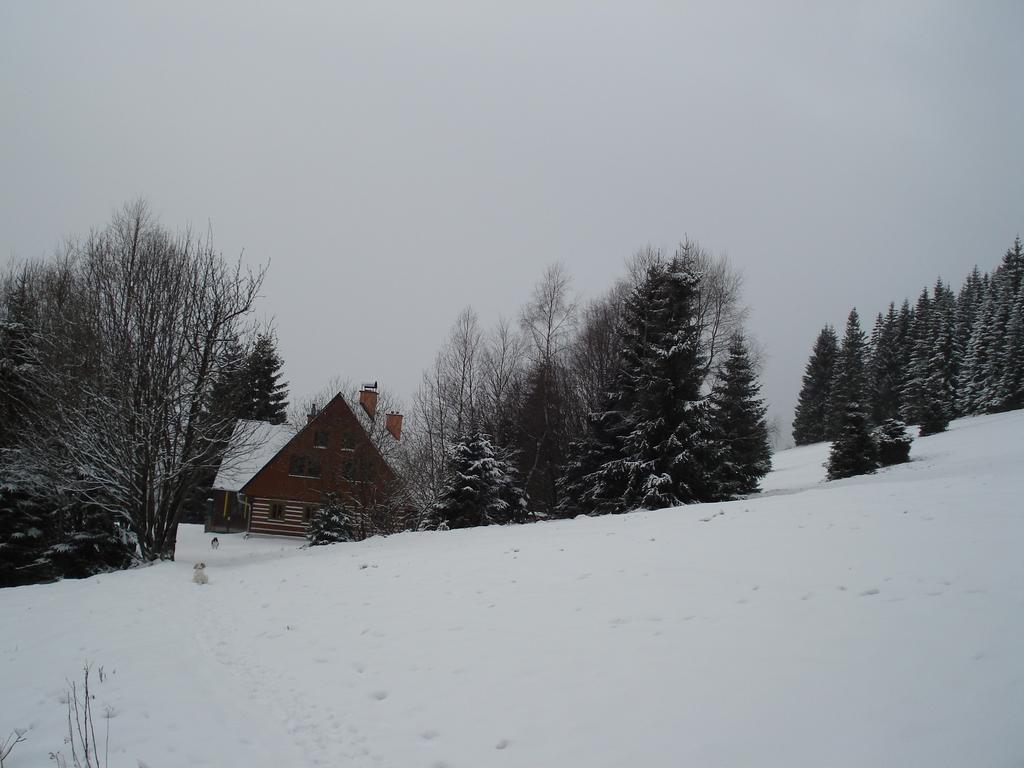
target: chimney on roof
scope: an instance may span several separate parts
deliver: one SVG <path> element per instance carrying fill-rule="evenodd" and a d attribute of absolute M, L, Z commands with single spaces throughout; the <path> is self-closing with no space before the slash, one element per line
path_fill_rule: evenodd
<path fill-rule="evenodd" d="M 386 415 L 385 426 L 388 431 L 396 441 L 400 441 L 403 421 L 403 414 L 393 412 Z"/>
<path fill-rule="evenodd" d="M 316 403 L 311 404 L 310 412 L 307 415 L 307 425 L 318 415 L 318 409 Z"/>
<path fill-rule="evenodd" d="M 376 381 L 372 384 L 364 384 L 362 389 L 359 394 L 359 400 L 360 404 L 364 410 L 371 419 L 375 417 L 378 399 L 378 386 Z"/>

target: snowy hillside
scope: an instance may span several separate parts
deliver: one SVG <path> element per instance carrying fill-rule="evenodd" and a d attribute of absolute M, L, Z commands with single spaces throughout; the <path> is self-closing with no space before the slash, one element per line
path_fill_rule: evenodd
<path fill-rule="evenodd" d="M 220 536 L 221 548 L 211 553 L 201 529 L 183 528 L 178 562 L 86 580 L 0 591 L 0 730 L 31 728 L 4 768 L 47 765 L 50 750 L 65 749 L 63 691 L 85 660 L 105 668 L 106 682 L 95 682 L 97 710 L 110 705 L 111 767 L 197 766 L 447 766 L 451 768 L 490 766 L 1010 766 L 1024 762 L 1024 556 L 1024 412 L 955 421 L 950 432 L 915 442 L 912 463 L 867 477 L 822 484 L 825 445 L 779 453 L 764 495 L 746 501 L 514 527 L 403 535 L 304 551 L 293 541 Z M 210 585 L 192 584 L 192 564 L 207 562 Z"/>

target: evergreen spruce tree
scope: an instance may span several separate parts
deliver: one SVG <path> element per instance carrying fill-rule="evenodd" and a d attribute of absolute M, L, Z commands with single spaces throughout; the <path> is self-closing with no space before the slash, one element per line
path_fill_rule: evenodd
<path fill-rule="evenodd" d="M 306 535 L 310 546 L 319 546 L 342 542 L 355 541 L 357 525 L 353 519 L 351 511 L 341 503 L 336 493 L 324 493 L 324 498 L 322 502 L 313 512 L 310 518 Z"/>
<path fill-rule="evenodd" d="M 680 253 L 662 267 L 655 266 L 648 271 L 646 292 L 650 297 L 640 325 L 626 331 L 627 344 L 633 349 L 624 361 L 622 389 L 630 406 L 623 414 L 623 431 L 620 441 L 621 458 L 607 467 L 612 473 L 620 472 L 626 483 L 621 502 L 624 509 L 654 509 L 705 500 L 716 495 L 711 487 L 706 450 L 707 426 L 701 392 L 705 363 L 700 352 L 700 330 L 696 322 L 697 275 L 693 258 Z"/>
<path fill-rule="evenodd" d="M 913 311 L 908 300 L 904 299 L 899 310 L 896 327 L 895 342 L 899 364 L 901 388 L 905 382 L 912 357 L 912 345 Z M 902 388 L 901 390 L 901 409 L 902 407 Z"/>
<path fill-rule="evenodd" d="M 888 419 L 895 418 L 900 414 L 902 382 L 903 377 L 899 335 L 899 318 L 894 304 L 890 303 L 886 316 L 879 315 L 874 331 L 870 367 L 872 418 L 875 424 L 879 424 Z"/>
<path fill-rule="evenodd" d="M 961 384 L 964 379 L 963 368 L 966 367 L 972 331 L 979 321 L 984 302 L 986 289 L 986 279 L 975 265 L 956 298 L 954 326 L 954 352 L 957 376 L 954 389 L 955 393 L 953 408 L 954 415 L 959 416 L 967 413 L 963 408 L 963 398 L 960 390 Z"/>
<path fill-rule="evenodd" d="M 54 539 L 53 522 L 45 507 L 32 499 L 21 489 L 9 482 L 0 485 L 0 588 L 49 581 L 59 578 L 61 574 L 48 556 L 49 547 Z"/>
<path fill-rule="evenodd" d="M 959 373 L 957 392 L 957 411 L 963 414 L 974 414 L 988 412 L 995 405 L 990 400 L 991 383 L 994 379 L 994 359 L 999 353 L 1000 341 L 996 327 L 997 295 L 994 285 L 990 282 L 977 320 L 972 329 L 967 347 Z"/>
<path fill-rule="evenodd" d="M 927 401 L 926 384 L 930 374 L 930 368 L 934 346 L 932 313 L 933 303 L 926 288 L 920 295 L 915 307 L 908 345 L 910 349 L 910 360 L 902 393 L 902 418 L 909 423 L 917 424 L 921 421 Z"/>
<path fill-rule="evenodd" d="M 1024 281 L 1024 248 L 1018 236 L 993 276 L 994 309 L 993 325 L 990 334 L 993 340 L 988 374 L 983 391 L 982 398 L 987 412 L 995 412 L 1005 410 L 1009 407 L 1003 383 L 1012 379 L 1016 372 L 1005 367 L 1008 361 L 1006 342 L 1011 332 L 1011 324 L 1014 307 L 1020 287 Z"/>
<path fill-rule="evenodd" d="M 841 349 L 838 357 L 832 391 L 835 403 L 844 409 L 840 433 L 833 443 L 828 462 L 828 479 L 837 479 L 874 471 L 877 465 L 875 445 L 872 438 L 868 413 L 865 357 L 866 339 L 860 327 L 858 312 L 854 308 L 849 316 Z"/>
<path fill-rule="evenodd" d="M 999 410 L 1006 410 L 1024 407 L 1024 285 L 1018 287 L 1016 298 L 1009 315 L 1008 326 L 1001 355 L 1001 377 L 999 385 Z"/>
<path fill-rule="evenodd" d="M 496 454 L 488 435 L 477 431 L 453 447 L 448 468 L 448 481 L 432 512 L 432 521 L 435 525 L 452 529 L 488 525 L 526 522 L 527 514 L 527 499 L 519 483 L 518 475 L 512 462 Z"/>
<path fill-rule="evenodd" d="M 624 302 L 619 331 L 622 346 L 616 377 L 604 403 L 604 410 L 590 415 L 587 434 L 573 446 L 567 470 L 562 480 L 563 497 L 569 499 L 560 510 L 562 514 L 623 512 L 638 508 L 657 508 L 717 498 L 710 470 L 712 455 L 707 409 L 700 392 L 707 362 L 701 357 L 695 307 L 697 279 L 693 259 L 680 250 L 669 263 L 657 262 L 648 266 L 645 275 Z"/>
<path fill-rule="evenodd" d="M 809 360 L 806 367 L 793 425 L 793 438 L 797 446 L 823 441 L 830 438 L 827 425 L 830 420 L 829 413 L 830 393 L 838 347 L 838 339 L 832 326 L 825 326 L 817 337 Z"/>
<path fill-rule="evenodd" d="M 56 521 L 55 539 L 42 555 L 43 560 L 51 563 L 61 576 L 69 578 L 85 578 L 96 574 L 123 569 L 129 566 L 135 558 L 136 542 L 132 537 L 119 523 L 118 517 L 112 510 L 113 504 L 102 506 L 97 503 L 70 498 L 57 506 L 53 513 Z"/>
<path fill-rule="evenodd" d="M 605 410 L 588 414 L 585 433 L 580 439 L 571 443 L 565 470 L 559 481 L 559 503 L 557 514 L 561 517 L 569 517 L 581 514 L 607 514 L 621 511 L 621 494 L 624 488 L 624 478 L 613 474 L 610 468 L 619 456 L 618 450 L 623 421 L 621 412 L 615 409 L 615 397 L 610 394 L 606 397 Z"/>
<path fill-rule="evenodd" d="M 35 318 L 26 274 L 22 273 L 14 278 L 7 294 L 0 298 L 0 587 L 43 582 L 59 578 L 60 574 L 46 554 L 54 539 L 54 520 L 45 503 L 31 496 L 29 491 L 40 479 L 27 476 L 13 465 L 20 432 L 25 427 L 36 404 L 34 394 L 35 378 L 40 362 Z"/>
<path fill-rule="evenodd" d="M 227 342 L 223 353 L 217 365 L 217 371 L 210 394 L 207 408 L 210 413 L 223 420 L 226 434 L 225 438 L 229 437 L 236 420 L 240 418 L 247 418 L 252 411 L 253 386 L 249 376 L 251 360 L 236 337 Z"/>
<path fill-rule="evenodd" d="M 665 269 L 665 263 L 657 262 L 648 267 L 645 276 L 624 300 L 618 333 L 622 344 L 618 369 L 610 391 L 605 394 L 602 410 L 588 415 L 586 435 L 571 445 L 566 470 L 560 482 L 561 515 L 622 513 L 628 510 L 623 501 L 631 468 L 624 451 L 624 441 L 631 428 L 630 414 L 637 406 L 635 382 L 641 379 L 650 351 L 649 343 L 652 313 Z"/>
<path fill-rule="evenodd" d="M 715 453 L 712 468 L 713 485 L 719 498 L 729 498 L 756 492 L 760 480 L 771 470 L 771 453 L 765 416 L 767 408 L 760 396 L 760 386 L 742 334 L 737 333 L 730 340 L 727 357 L 719 369 L 715 384 L 709 397 L 709 414 L 710 444 Z"/>
<path fill-rule="evenodd" d="M 955 305 L 952 293 L 943 286 L 940 281 L 936 286 L 934 304 L 931 315 L 931 355 L 925 368 L 925 379 L 922 392 L 922 401 L 919 406 L 918 413 L 922 436 L 945 431 L 954 412 L 956 371 L 955 340 Z"/>
<path fill-rule="evenodd" d="M 22 273 L 14 280 L 9 293 L 0 303 L 0 448 L 12 445 L 17 431 L 24 425 L 33 407 L 34 398 L 32 393 L 34 377 L 40 363 L 39 344 L 34 313 L 26 275 Z"/>
<path fill-rule="evenodd" d="M 888 419 L 877 427 L 872 434 L 876 446 L 879 465 L 885 467 L 909 461 L 909 454 L 913 439 L 908 433 L 905 422 L 894 419 Z"/>
<path fill-rule="evenodd" d="M 288 398 L 287 383 L 281 381 L 281 372 L 283 362 L 277 351 L 276 340 L 272 334 L 260 334 L 257 338 L 248 360 L 245 377 L 248 390 L 243 417 L 255 420 L 267 421 L 276 424 L 284 423 L 286 417 Z"/>

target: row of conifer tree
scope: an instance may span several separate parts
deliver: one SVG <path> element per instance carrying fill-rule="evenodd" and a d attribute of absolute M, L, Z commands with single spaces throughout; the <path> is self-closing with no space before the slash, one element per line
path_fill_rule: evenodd
<path fill-rule="evenodd" d="M 793 438 L 797 445 L 833 440 L 842 454 L 832 476 L 845 476 L 871 470 L 870 446 L 865 437 L 869 428 L 897 420 L 919 425 L 922 436 L 946 430 L 950 419 L 968 415 L 996 412 L 1024 407 L 1024 249 L 1018 236 L 994 271 L 982 273 L 976 266 L 957 292 L 939 278 L 931 290 L 924 288 L 913 306 L 905 299 L 899 309 L 892 303 L 885 314 L 878 313 L 869 339 L 862 330 L 856 309 L 850 313 L 842 343 L 831 325 L 823 328 L 815 341 L 805 372 L 793 426 Z"/>
<path fill-rule="evenodd" d="M 725 353 L 712 367 L 699 307 L 703 280 L 699 258 L 685 245 L 670 258 L 651 261 L 625 297 L 617 314 L 615 355 L 601 393 L 570 441 L 557 480 L 557 503 L 548 516 L 619 513 L 639 508 L 654 509 L 695 502 L 729 499 L 757 490 L 759 480 L 770 470 L 769 435 L 754 362 L 742 330 L 731 333 Z M 430 526 L 455 527 L 524 521 L 537 514 L 522 486 L 515 453 L 503 448 L 481 429 L 472 429 L 454 445 L 449 457 L 447 480 L 427 519 Z"/>

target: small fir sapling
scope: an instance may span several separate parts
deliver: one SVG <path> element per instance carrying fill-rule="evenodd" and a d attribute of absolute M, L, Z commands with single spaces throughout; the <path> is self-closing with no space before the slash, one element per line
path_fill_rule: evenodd
<path fill-rule="evenodd" d="M 876 447 L 879 466 L 888 466 L 908 462 L 910 449 L 913 439 L 908 432 L 904 422 L 894 419 L 888 419 L 873 431 L 873 437 Z"/>

